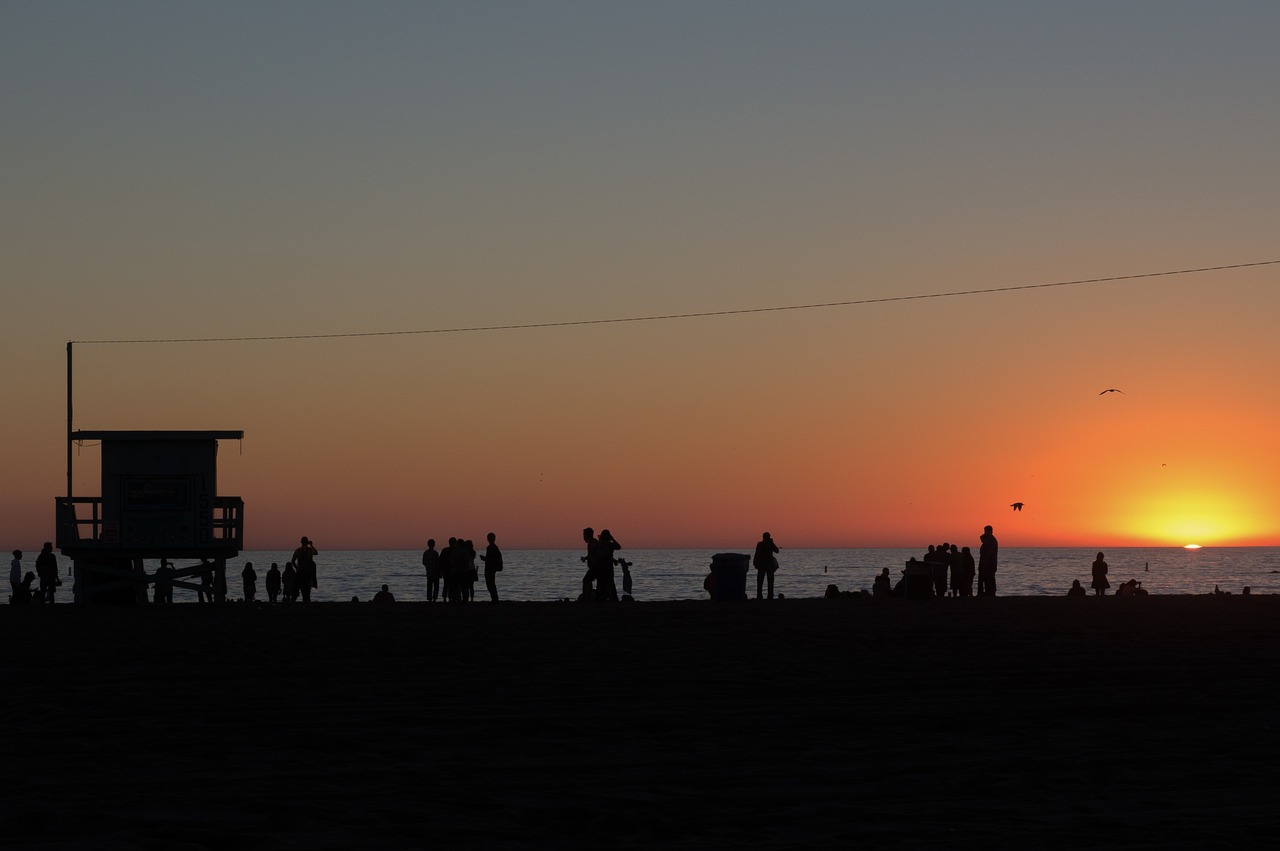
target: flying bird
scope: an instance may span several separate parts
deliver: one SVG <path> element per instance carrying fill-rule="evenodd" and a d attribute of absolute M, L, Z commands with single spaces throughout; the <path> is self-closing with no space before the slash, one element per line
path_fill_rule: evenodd
<path fill-rule="evenodd" d="M 1109 388 L 1099 392 L 1101 393 L 1097 395 L 1103 395 L 1107 393 L 1120 393 L 1124 395 L 1123 391 L 1115 388 Z"/>
<path fill-rule="evenodd" d="M 1011 508 L 1015 511 L 1021 511 L 1025 503 L 1020 502 L 1016 502 L 1011 504 Z"/>

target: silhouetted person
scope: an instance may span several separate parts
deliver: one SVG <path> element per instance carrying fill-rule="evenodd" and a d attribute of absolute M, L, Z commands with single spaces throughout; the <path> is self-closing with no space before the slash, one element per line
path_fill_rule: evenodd
<path fill-rule="evenodd" d="M 154 598 L 156 603 L 172 604 L 173 585 L 176 572 L 171 562 L 162 557 L 160 566 L 157 570 L 155 577 L 155 594 Z"/>
<path fill-rule="evenodd" d="M 214 564 L 214 578 L 213 593 L 215 602 L 222 603 L 226 602 L 228 588 L 227 584 L 226 567 L 225 559 L 218 559 Z"/>
<path fill-rule="evenodd" d="M 595 581 L 594 560 L 593 555 L 598 543 L 592 527 L 585 527 L 583 531 L 583 539 L 586 546 L 587 554 L 580 559 L 587 564 L 587 570 L 583 577 L 582 584 L 582 595 L 579 599 L 594 600 L 594 593 L 593 582 Z"/>
<path fill-rule="evenodd" d="M 1079 579 L 1075 579 L 1067 593 L 1068 596 L 1086 596 L 1086 592 Z"/>
<path fill-rule="evenodd" d="M 975 560 L 970 548 L 966 546 L 962 548 L 961 552 L 962 560 L 962 573 L 960 589 L 960 596 L 965 597 L 972 597 L 974 593 L 974 582 L 976 574 L 976 565 Z"/>
<path fill-rule="evenodd" d="M 319 553 L 312 542 L 305 536 L 300 539 L 300 546 L 293 552 L 293 559 L 298 575 L 298 585 L 304 603 L 310 603 L 311 590 L 318 587 L 315 558 Z"/>
<path fill-rule="evenodd" d="M 58 567 L 56 557 L 53 551 L 51 542 L 44 542 L 41 551 L 37 555 L 35 562 L 35 571 L 39 585 L 36 598 L 38 603 L 54 603 L 57 586 L 61 584 L 58 574 Z"/>
<path fill-rule="evenodd" d="M 594 569 L 596 578 L 597 598 L 604 601 L 617 602 L 619 598 L 614 580 L 614 553 L 622 547 L 611 534 L 608 529 L 603 529 L 598 537 L 596 553 L 597 563 Z"/>
<path fill-rule="evenodd" d="M 475 584 L 479 578 L 476 563 L 477 552 L 472 540 L 467 539 L 461 542 L 461 550 L 465 560 L 462 562 L 463 598 L 465 602 L 474 602 Z"/>
<path fill-rule="evenodd" d="M 961 596 L 961 591 L 964 584 L 965 559 L 958 546 L 952 544 L 947 555 L 950 574 L 950 590 L 953 596 Z"/>
<path fill-rule="evenodd" d="M 213 591 L 214 584 L 213 565 L 205 558 L 201 558 L 201 570 L 199 571 L 200 587 L 198 591 L 198 602 L 203 603 L 208 602 L 212 602 L 214 598 Z"/>
<path fill-rule="evenodd" d="M 16 602 L 16 598 L 21 587 L 23 577 L 21 560 L 23 556 L 22 551 L 16 549 L 12 551 L 13 558 L 11 562 L 11 567 L 9 580 L 11 584 L 11 604 Z"/>
<path fill-rule="evenodd" d="M 1105 590 L 1111 586 L 1107 577 L 1108 571 L 1108 565 L 1104 559 L 1104 553 L 1098 552 L 1096 558 L 1091 567 L 1092 579 L 1091 587 L 1094 589 L 1095 595 L 1105 595 Z"/>
<path fill-rule="evenodd" d="M 297 602 L 299 590 L 299 582 L 296 569 L 292 561 L 288 561 L 282 575 L 282 590 L 284 602 L 289 603 Z"/>
<path fill-rule="evenodd" d="M 273 604 L 277 602 L 281 589 L 282 579 L 278 564 L 273 562 L 267 572 L 265 579 L 265 589 L 267 593 L 269 602 Z"/>
<path fill-rule="evenodd" d="M 34 572 L 28 571 L 18 586 L 16 590 L 12 601 L 14 605 L 29 605 L 33 599 L 32 586 L 37 577 Z"/>
<path fill-rule="evenodd" d="M 496 543 L 495 533 L 491 532 L 487 534 L 487 542 L 486 553 L 480 557 L 485 566 L 484 573 L 486 586 L 490 595 L 490 602 L 495 603 L 499 601 L 496 583 L 496 573 L 503 570 L 503 559 L 502 554 Z"/>
<path fill-rule="evenodd" d="M 1141 588 L 1141 583 L 1134 579 L 1132 579 L 1121 584 L 1117 590 L 1116 597 L 1125 596 L 1147 595 L 1147 592 Z"/>
<path fill-rule="evenodd" d="M 387 584 L 383 584 L 380 591 L 376 593 L 372 599 L 372 603 L 395 603 L 395 596 L 390 592 Z"/>
<path fill-rule="evenodd" d="M 252 563 L 247 561 L 242 572 L 244 599 L 246 603 L 251 603 L 255 601 L 257 584 L 257 574 Z"/>
<path fill-rule="evenodd" d="M 945 597 L 947 592 L 950 543 L 943 542 L 934 553 L 931 568 L 934 592 L 936 597 Z"/>
<path fill-rule="evenodd" d="M 977 567 L 977 592 L 979 596 L 994 596 L 996 592 L 995 574 L 997 570 L 998 556 L 998 542 L 993 533 L 992 526 L 986 525 L 980 539 L 981 543 Z"/>
<path fill-rule="evenodd" d="M 891 596 L 893 592 L 889 568 L 883 568 L 881 574 L 876 577 L 873 582 L 872 593 L 875 597 Z"/>
<path fill-rule="evenodd" d="M 442 574 L 441 561 L 441 553 L 435 549 L 435 539 L 428 539 L 427 548 L 422 555 L 422 563 L 425 570 L 427 581 L 427 600 L 433 602 L 439 598 Z"/>
<path fill-rule="evenodd" d="M 39 602 L 52 604 L 55 598 L 56 588 L 60 583 L 56 556 L 53 551 L 51 542 L 45 542 L 35 561 L 36 573 L 39 580 Z"/>
<path fill-rule="evenodd" d="M 456 538 L 450 537 L 446 546 L 441 549 L 439 561 L 440 565 L 443 590 L 442 594 L 444 601 L 451 601 L 455 598 L 457 582 L 454 577 L 453 554 L 453 548 L 457 543 Z"/>
<path fill-rule="evenodd" d="M 633 563 L 622 558 L 615 560 L 622 572 L 623 584 L 623 595 L 629 598 L 632 594 L 633 582 L 630 568 Z"/>
<path fill-rule="evenodd" d="M 778 566 L 776 555 L 780 551 L 769 532 L 764 532 L 761 540 L 756 544 L 753 556 L 752 563 L 757 571 L 757 601 L 763 598 L 766 579 L 768 587 L 768 599 L 774 599 L 774 575 Z"/>

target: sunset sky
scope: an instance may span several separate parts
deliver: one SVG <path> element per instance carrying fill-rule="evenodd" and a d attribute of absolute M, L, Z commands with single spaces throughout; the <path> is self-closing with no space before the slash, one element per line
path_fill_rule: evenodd
<path fill-rule="evenodd" d="M 768 528 L 782 546 L 910 546 L 975 539 L 988 522 L 1007 546 L 1247 545 L 1280 544 L 1280 265 L 935 298 L 605 324 L 560 324 L 926 296 L 1279 260 L 1280 5 L 1272 2 L 348 2 L 5 2 L 0 2 L 0 266 L 5 440 L 0 460 L 0 545 L 33 550 L 53 536 L 54 498 L 65 492 L 66 341 L 75 340 L 75 427 L 85 429 L 244 429 L 220 449 L 220 492 L 244 497 L 248 548 L 290 547 L 305 533 L 326 549 L 420 548 L 427 537 L 498 535 L 507 548 L 576 546 L 582 526 L 608 527 L 628 547 L 751 545 Z M 100 450 L 85 446 L 76 459 L 76 494 L 96 495 Z M 312 336 L 319 338 L 209 342 L 101 343 L 93 341 Z"/>

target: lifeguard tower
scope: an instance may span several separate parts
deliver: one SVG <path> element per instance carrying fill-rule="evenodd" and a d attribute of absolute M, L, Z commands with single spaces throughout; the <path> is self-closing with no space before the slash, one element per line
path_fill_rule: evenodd
<path fill-rule="evenodd" d="M 217 453 L 219 440 L 240 440 L 243 431 L 77 431 L 68 433 L 68 495 L 57 499 L 56 538 L 59 551 L 73 560 L 76 603 L 144 603 L 149 585 L 160 582 L 164 588 L 187 588 L 219 598 L 226 593 L 226 560 L 237 556 L 242 546 L 243 504 L 241 497 L 217 495 Z M 70 494 L 70 446 L 75 442 L 101 441 L 101 495 L 87 498 Z M 157 568 L 170 561 L 173 568 L 147 573 L 144 563 L 155 559 Z M 213 576 L 213 588 L 187 580 L 204 574 Z M 181 566 L 178 560 L 194 560 L 194 564 Z"/>

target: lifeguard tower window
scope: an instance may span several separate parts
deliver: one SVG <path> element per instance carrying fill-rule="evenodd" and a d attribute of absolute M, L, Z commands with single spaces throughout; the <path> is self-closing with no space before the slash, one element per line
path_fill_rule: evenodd
<path fill-rule="evenodd" d="M 64 553 L 113 551 L 115 555 L 134 558 L 173 557 L 232 557 L 240 550 L 243 524 L 241 498 L 217 495 L 217 452 L 219 439 L 242 439 L 243 431 L 76 431 L 71 438 L 78 441 L 100 441 L 102 447 L 101 496 L 59 498 L 58 546 Z"/>

